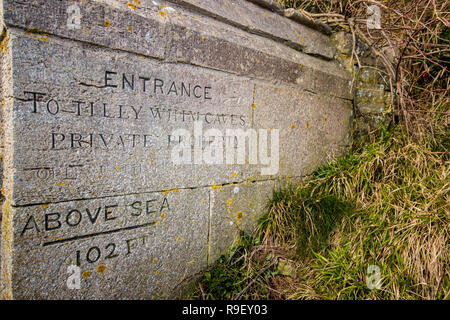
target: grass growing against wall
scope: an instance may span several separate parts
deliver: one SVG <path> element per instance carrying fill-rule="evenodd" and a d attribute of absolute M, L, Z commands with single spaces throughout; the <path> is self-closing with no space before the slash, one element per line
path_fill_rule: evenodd
<path fill-rule="evenodd" d="M 215 299 L 448 299 L 450 290 L 450 235 L 450 192 L 449 165 L 450 136 L 446 125 L 434 133 L 433 138 L 422 136 L 421 142 L 409 139 L 402 126 L 388 130 L 382 130 L 377 139 L 361 147 L 353 153 L 318 169 L 299 186 L 289 185 L 275 192 L 257 229 L 252 236 L 243 236 L 241 244 L 232 249 L 201 277 L 195 289 L 189 294 L 188 298 Z M 380 274 L 379 289 L 369 289 L 368 283 L 375 284 L 373 269 L 368 271 L 369 265 L 378 266 Z"/>

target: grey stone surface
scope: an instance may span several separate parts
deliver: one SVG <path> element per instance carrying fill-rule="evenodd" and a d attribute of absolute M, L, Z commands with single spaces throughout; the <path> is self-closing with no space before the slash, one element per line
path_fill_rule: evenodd
<path fill-rule="evenodd" d="M 170 297 L 175 287 L 185 279 L 206 267 L 209 212 L 209 192 L 206 188 L 196 190 L 180 190 L 164 193 L 152 193 L 78 201 L 72 201 L 53 204 L 9 209 L 13 218 L 13 240 L 11 249 L 15 252 L 12 266 L 11 289 L 13 298 L 18 299 L 36 298 L 41 299 L 59 298 L 92 299 L 145 299 Z M 66 283 L 71 273 L 67 271 L 72 264 L 81 267 L 81 278 L 80 289 L 68 289 Z"/>
<path fill-rule="evenodd" d="M 244 0 L 236 0 L 232 2 L 209 0 L 173 0 L 172 2 L 185 6 L 197 8 L 211 15 L 222 19 L 239 27 L 254 33 L 261 34 L 276 39 L 305 52 L 321 56 L 330 59 L 334 56 L 334 49 L 330 44 L 328 37 L 320 32 L 285 18 L 274 12 L 265 9 L 257 5 Z"/>
<path fill-rule="evenodd" d="M 319 93 L 326 94 L 332 96 L 349 100 L 353 99 L 352 83 L 350 77 L 344 77 L 338 76 L 319 70 L 314 70 L 314 92 Z"/>
<path fill-rule="evenodd" d="M 64 40 L 52 38 L 47 42 L 38 41 L 27 34 L 10 35 L 12 45 L 14 78 L 14 119 L 19 120 L 14 127 L 15 139 L 14 151 L 23 155 L 14 159 L 14 172 L 12 204 L 17 205 L 75 199 L 186 187 L 192 187 L 230 182 L 231 172 L 237 170 L 243 174 L 242 179 L 248 176 L 246 165 L 224 166 L 183 164 L 175 167 L 171 160 L 174 129 L 182 128 L 193 132 L 194 120 L 199 119 L 202 123 L 205 131 L 209 128 L 248 128 L 251 124 L 253 85 L 247 80 L 205 70 L 198 70 L 188 65 L 161 64 L 136 56 L 77 46 L 68 47 Z M 180 93 L 181 82 L 191 88 L 190 97 L 167 93 L 174 82 Z M 108 73 L 107 85 L 117 85 L 117 88 L 105 87 L 105 71 L 118 73 Z M 134 90 L 123 79 L 123 74 L 131 82 L 135 77 Z M 34 94 L 25 92 L 37 92 L 46 94 L 37 96 L 41 101 L 34 102 Z M 194 98 L 193 87 L 199 86 L 195 93 L 203 98 Z M 144 81 L 138 78 L 149 78 L 144 92 Z M 162 81 L 166 82 L 162 88 L 156 87 Z M 42 57 L 41 62 L 37 62 L 35 57 Z"/>
<path fill-rule="evenodd" d="M 292 89 L 287 87 L 257 84 L 255 91 L 255 127 L 279 129 L 280 141 L 280 167 L 279 176 L 301 176 L 309 173 L 320 165 L 345 152 L 350 143 L 350 128 L 352 113 L 352 105 L 350 101 Z"/>
<path fill-rule="evenodd" d="M 321 22 L 319 22 L 315 21 L 302 12 L 293 8 L 289 8 L 285 10 L 284 11 L 284 15 L 289 18 L 301 24 L 303 24 L 311 28 L 321 32 L 327 35 L 331 35 L 331 28 L 327 25 Z"/>
<path fill-rule="evenodd" d="M 279 4 L 277 0 L 249 0 L 249 1 L 259 5 L 263 7 L 278 13 L 281 14 L 283 14 L 284 8 Z"/>
<path fill-rule="evenodd" d="M 300 63 L 305 66 L 304 73 L 308 73 L 306 59 L 313 65 L 312 69 L 320 68 L 321 63 L 326 66 L 325 71 L 331 68 L 326 62 L 292 52 L 284 45 L 291 43 L 291 47 L 302 46 L 304 52 L 330 59 L 335 54 L 328 37 L 314 30 L 291 21 L 274 13 L 268 13 L 262 8 L 242 0 L 238 3 L 227 3 L 223 1 L 198 1 L 194 0 L 174 2 L 194 9 L 207 15 L 201 15 L 197 12 L 187 11 L 166 1 L 151 1 L 129 2 L 131 5 L 117 1 L 99 0 L 80 4 L 81 23 L 78 29 L 69 29 L 67 23 L 71 14 L 67 9 L 73 4 L 69 1 L 59 1 L 54 4 L 50 1 L 37 0 L 24 3 L 11 0 L 4 2 L 8 9 L 5 14 L 5 24 L 24 28 L 30 35 L 47 42 L 50 35 L 55 35 L 81 41 L 137 53 L 152 57 L 172 59 L 171 53 L 175 51 L 180 62 L 186 62 L 231 72 L 240 72 L 246 75 L 278 80 L 290 80 L 296 76 L 295 64 Z M 256 32 L 266 37 L 251 37 L 243 30 L 248 30 L 250 26 L 258 29 Z M 214 48 L 223 48 L 222 60 L 216 58 Z M 198 46 L 189 45 L 191 40 L 198 42 Z M 235 59 L 239 59 L 240 63 L 230 63 Z M 187 36 L 181 38 L 178 31 Z M 252 65 L 246 57 L 256 57 L 250 60 Z M 276 42 L 268 39 L 282 39 Z M 242 21 L 248 21 L 243 27 Z M 330 70 L 331 74 L 337 70 Z"/>
<path fill-rule="evenodd" d="M 268 203 L 272 196 L 272 192 L 277 186 L 276 180 L 271 180 L 259 181 L 249 180 L 242 183 L 228 185 L 218 189 L 212 190 L 210 198 L 211 204 L 211 217 L 209 237 L 209 247 L 208 264 L 212 263 L 229 248 L 238 244 L 241 232 L 251 234 L 257 225 L 262 214 L 266 212 Z"/>
<path fill-rule="evenodd" d="M 170 60 L 198 65 L 219 70 L 262 79 L 283 81 L 299 84 L 305 89 L 314 90 L 313 86 L 314 82 L 313 75 L 315 71 L 324 72 L 340 79 L 328 79 L 329 82 L 339 81 L 349 76 L 333 61 L 325 61 L 309 55 L 302 53 L 271 40 L 260 36 L 250 36 L 241 30 L 237 29 L 218 21 L 213 21 L 206 17 L 196 16 L 188 12 L 173 12 L 168 16 L 171 21 L 171 30 L 170 34 L 172 52 Z"/>
<path fill-rule="evenodd" d="M 27 32 L 44 41 L 48 39 L 49 33 L 79 41 L 97 44 L 111 48 L 134 52 L 158 58 L 164 58 L 166 40 L 165 35 L 165 25 L 167 20 L 154 11 L 147 10 L 144 17 L 136 12 L 143 9 L 136 6 L 127 6 L 124 2 L 117 6 L 107 5 L 111 3 L 118 3 L 118 1 L 84 1 L 77 3 L 67 0 L 58 1 L 36 0 L 28 1 L 4 0 L 5 13 L 4 18 L 6 25 L 24 28 Z M 81 15 L 79 27 L 68 27 L 75 23 L 71 18 L 75 13 L 69 9 L 75 3 L 78 7 Z"/>
<path fill-rule="evenodd" d="M 24 299 L 124 299 L 171 298 L 179 288 L 214 260 L 236 241 L 239 231 L 252 232 L 277 181 L 296 181 L 319 165 L 344 152 L 349 142 L 351 107 L 350 77 L 333 58 L 334 49 L 326 35 L 247 1 L 145 0 L 124 1 L 108 0 L 84 1 L 3 0 L 4 10 L 0 25 L 7 26 L 1 40 L 0 71 L 1 122 L 0 151 L 2 158 L 2 195 L 0 297 Z M 225 135 L 227 129 L 264 130 L 272 134 L 274 129 L 280 132 L 280 170 L 270 175 L 261 174 L 262 164 L 249 161 L 249 153 L 243 164 L 208 164 L 204 163 L 174 164 L 171 154 L 178 141 L 173 136 L 176 129 L 184 129 L 192 134 L 197 119 L 202 126 L 202 149 L 194 143 L 188 152 L 204 154 L 208 141 L 205 130 L 216 129 Z M 80 266 L 81 289 L 68 289 L 67 284 L 71 264 Z"/>

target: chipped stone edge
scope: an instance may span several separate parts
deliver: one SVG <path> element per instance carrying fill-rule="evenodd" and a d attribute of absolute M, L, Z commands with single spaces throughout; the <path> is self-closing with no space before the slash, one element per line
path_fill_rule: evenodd
<path fill-rule="evenodd" d="M 320 22 L 315 21 L 310 18 L 305 14 L 300 11 L 296 10 L 292 8 L 289 8 L 284 10 L 284 16 L 298 23 L 302 24 L 322 33 L 328 36 L 332 35 L 332 31 L 331 29 L 327 24 Z"/>
<path fill-rule="evenodd" d="M 273 0 L 246 0 L 259 6 L 270 10 L 277 13 L 298 23 L 304 25 L 322 33 L 328 36 L 332 34 L 331 28 L 327 24 L 320 22 L 315 21 L 311 19 L 306 15 L 299 11 L 292 8 L 285 9 L 279 4 Z"/>
<path fill-rule="evenodd" d="M 261 7 L 268 9 L 281 15 L 283 15 L 284 11 L 284 8 L 277 2 L 273 0 L 247 0 L 247 1 L 255 4 Z"/>

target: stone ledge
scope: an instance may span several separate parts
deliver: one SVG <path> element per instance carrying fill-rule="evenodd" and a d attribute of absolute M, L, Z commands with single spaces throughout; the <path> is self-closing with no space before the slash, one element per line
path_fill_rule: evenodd
<path fill-rule="evenodd" d="M 304 38 L 295 36 L 296 31 L 294 23 L 283 17 L 267 12 L 251 3 L 241 0 L 242 9 L 235 5 L 231 10 L 222 2 L 212 1 L 207 15 L 224 17 L 228 22 L 245 24 L 249 29 L 251 25 L 256 25 L 255 30 L 284 32 L 278 36 L 289 41 L 297 41 L 298 45 L 304 42 L 304 52 L 312 55 L 304 54 L 282 44 L 262 36 L 250 35 L 243 30 L 204 15 L 196 16 L 190 11 L 192 8 L 206 11 L 200 7 L 205 6 L 203 1 L 191 0 L 179 0 L 173 1 L 179 4 L 189 3 L 189 10 L 149 2 L 133 9 L 119 3 L 115 6 L 107 5 L 105 0 L 92 2 L 80 6 L 83 15 L 80 29 L 70 30 L 66 25 L 66 8 L 72 2 L 65 0 L 56 2 L 40 0 L 31 1 L 26 4 L 12 0 L 6 0 L 5 5 L 5 20 L 8 25 L 24 29 L 30 35 L 41 41 L 47 41 L 53 35 L 155 58 L 175 62 L 182 62 L 232 73 L 261 79 L 290 82 L 312 91 L 314 69 L 339 76 L 337 80 L 346 76 L 329 62 L 315 57 L 321 54 L 331 59 L 333 51 L 327 37 L 306 27 L 302 27 L 305 32 Z M 218 60 L 215 50 L 228 51 L 226 59 Z M 252 18 L 252 14 L 255 9 L 259 19 Z M 194 48 L 190 44 L 191 40 L 197 44 Z M 293 35 L 295 39 L 288 40 Z"/>
<path fill-rule="evenodd" d="M 26 30 L 29 34 L 42 41 L 47 41 L 50 35 L 54 35 L 75 40 L 136 53 L 160 59 L 164 59 L 166 39 L 165 32 L 166 20 L 156 12 L 147 12 L 145 17 L 134 13 L 131 9 L 127 11 L 97 2 L 87 1 L 79 5 L 81 15 L 81 20 L 79 25 L 68 24 L 68 8 L 72 5 L 72 1 L 67 0 L 57 1 L 36 0 L 25 2 L 21 2 L 13 0 L 4 0 L 4 19 L 6 26 L 17 27 Z"/>
<path fill-rule="evenodd" d="M 264 9 L 256 4 L 243 0 L 238 0 L 228 3 L 222 1 L 208 0 L 169 0 L 169 1 L 191 10 L 196 11 L 227 23 L 246 31 L 264 36 L 279 42 L 300 51 L 327 59 L 333 59 L 335 50 L 327 36 L 320 32 L 311 28 L 293 21 L 281 15 Z"/>

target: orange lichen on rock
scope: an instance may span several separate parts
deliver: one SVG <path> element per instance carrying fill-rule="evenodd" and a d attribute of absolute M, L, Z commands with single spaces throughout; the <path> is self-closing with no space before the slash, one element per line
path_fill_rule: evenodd
<path fill-rule="evenodd" d="M 45 42 L 48 42 L 49 40 L 49 35 L 47 31 L 38 29 L 39 28 L 30 28 L 32 29 L 27 29 L 25 32 L 26 34 L 31 36 L 37 40 Z"/>
<path fill-rule="evenodd" d="M 99 265 L 97 268 L 97 272 L 102 274 L 103 273 L 107 270 L 107 267 L 104 265 Z"/>
<path fill-rule="evenodd" d="M 1 41 L 0 46 L 0 51 L 3 55 L 4 54 L 8 51 L 7 50 L 8 36 L 7 32 L 3 40 Z"/>
<path fill-rule="evenodd" d="M 130 8 L 134 10 L 138 9 L 137 8 L 136 4 L 129 2 L 127 2 L 126 5 Z"/>
<path fill-rule="evenodd" d="M 171 192 L 177 192 L 180 190 L 177 188 L 173 188 L 175 189 L 165 190 L 164 189 L 163 194 L 166 195 Z"/>

